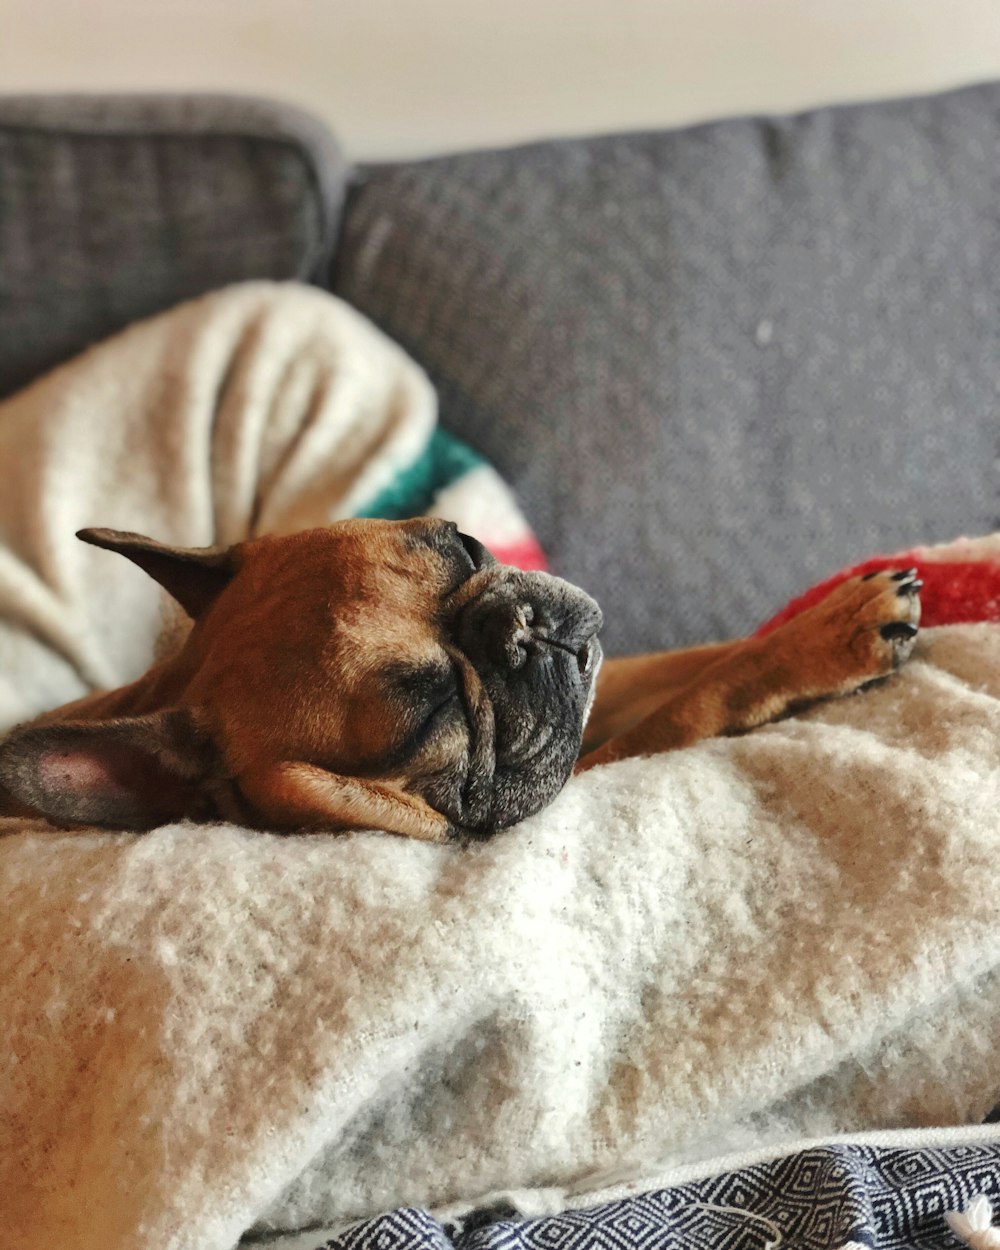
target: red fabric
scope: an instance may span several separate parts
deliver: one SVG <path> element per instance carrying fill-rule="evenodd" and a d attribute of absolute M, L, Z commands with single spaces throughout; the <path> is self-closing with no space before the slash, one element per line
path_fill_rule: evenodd
<path fill-rule="evenodd" d="M 501 563 L 526 571 L 535 570 L 546 571 L 548 566 L 545 555 L 537 541 L 532 535 L 509 544 L 498 544 L 495 540 L 490 545 L 490 550 Z"/>
<path fill-rule="evenodd" d="M 929 560 L 925 553 L 909 552 L 887 557 L 875 557 L 838 573 L 794 599 L 755 632 L 762 637 L 823 598 L 836 586 L 851 576 L 888 568 L 903 569 L 916 566 L 924 585 L 921 594 L 921 625 L 928 626 L 985 621 L 1000 622 L 1000 561 L 950 562 Z"/>

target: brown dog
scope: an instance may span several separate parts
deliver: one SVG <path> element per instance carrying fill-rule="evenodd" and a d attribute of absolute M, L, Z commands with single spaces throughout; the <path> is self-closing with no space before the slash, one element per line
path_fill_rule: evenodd
<path fill-rule="evenodd" d="M 429 840 L 489 836 L 541 809 L 559 792 L 576 764 L 590 715 L 581 767 L 682 746 L 707 736 L 741 732 L 819 699 L 852 691 L 891 672 L 908 656 L 918 629 L 920 584 L 912 570 L 852 580 L 766 638 L 607 662 L 600 675 L 600 610 L 589 596 L 555 577 L 503 567 L 478 543 L 447 522 L 363 520 L 284 537 L 247 541 L 227 550 L 168 548 L 141 536 L 101 530 L 82 531 L 81 539 L 127 556 L 164 586 L 195 621 L 182 650 L 128 687 L 78 700 L 12 732 L 0 747 L 0 784 L 25 809 L 64 823 L 143 829 L 173 819 L 228 819 L 270 830 L 376 828 Z"/>

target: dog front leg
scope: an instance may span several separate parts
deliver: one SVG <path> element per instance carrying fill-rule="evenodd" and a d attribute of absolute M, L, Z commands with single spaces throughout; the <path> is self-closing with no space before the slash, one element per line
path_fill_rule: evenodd
<path fill-rule="evenodd" d="M 637 725 L 702 674 L 711 665 L 743 645 L 743 639 L 670 651 L 605 659 L 598 675 L 595 701 L 586 726 L 581 755 L 585 755 Z"/>
<path fill-rule="evenodd" d="M 703 653 L 695 658 L 708 661 L 677 689 L 667 693 L 644 717 L 580 759 L 577 772 L 615 760 L 682 748 L 703 738 L 744 732 L 820 700 L 852 692 L 893 672 L 911 653 L 920 619 L 919 591 L 921 586 L 913 569 L 852 578 L 840 584 L 826 598 L 763 638 L 750 638 L 718 648 L 717 659 Z"/>

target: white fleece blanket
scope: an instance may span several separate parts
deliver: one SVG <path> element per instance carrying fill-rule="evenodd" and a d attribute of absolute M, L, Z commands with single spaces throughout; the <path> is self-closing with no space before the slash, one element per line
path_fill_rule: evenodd
<path fill-rule="evenodd" d="M 170 826 L 142 836 L 64 832 L 8 820 L 0 838 L 0 1240 L 6 1250 L 227 1250 L 247 1228 L 282 1229 L 359 1217 L 402 1202 L 440 1204 L 509 1187 L 590 1185 L 598 1174 L 670 1164 L 746 1145 L 839 1131 L 978 1120 L 1000 1093 L 1000 920 L 996 883 L 1000 822 L 1000 627 L 974 624 L 929 632 L 907 670 L 878 689 L 745 736 L 585 774 L 540 816 L 480 847 L 441 847 L 377 835 L 274 837 L 227 827 Z M 82 692 L 90 683 L 120 683 L 149 663 L 161 602 L 127 562 L 71 540 L 85 523 L 141 529 L 178 543 L 212 542 L 342 515 L 374 448 L 434 422 L 433 397 L 422 374 L 353 313 L 318 293 L 256 285 L 210 297 L 129 331 L 0 407 L 0 459 L 7 471 L 0 507 L 0 715 L 6 723 Z"/>

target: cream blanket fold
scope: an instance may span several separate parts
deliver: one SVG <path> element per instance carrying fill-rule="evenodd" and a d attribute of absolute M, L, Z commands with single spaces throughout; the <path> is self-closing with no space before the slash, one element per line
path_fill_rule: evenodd
<path fill-rule="evenodd" d="M 246 1229 L 287 1229 L 363 1216 L 402 1202 L 439 1204 L 507 1187 L 574 1184 L 610 1170 L 645 1170 L 745 1145 L 849 1130 L 978 1120 L 1000 1094 L 1000 917 L 995 876 L 1000 840 L 1000 626 L 971 624 L 927 632 L 908 668 L 879 688 L 742 737 L 586 773 L 538 817 L 482 846 L 444 848 L 372 833 L 275 837 L 228 827 L 169 826 L 141 836 L 59 830 L 7 820 L 0 835 L 0 1245 L 11 1250 L 228 1250 Z M 162 605 L 154 587 L 125 561 L 75 542 L 73 531 L 90 523 L 139 530 L 191 545 L 316 523 L 350 511 L 393 446 L 404 460 L 434 424 L 434 395 L 415 366 L 355 314 L 318 292 L 256 285 L 220 293 L 128 331 L 0 407 L 0 456 L 7 470 L 0 510 L 0 717 L 6 724 L 97 685 L 127 681 L 150 661 Z"/>

